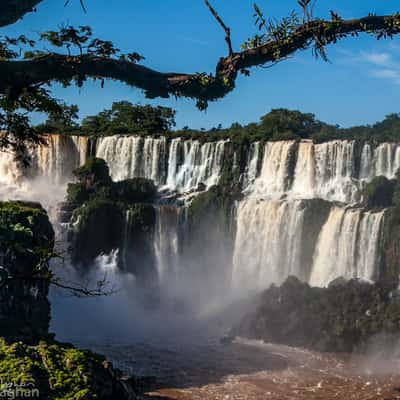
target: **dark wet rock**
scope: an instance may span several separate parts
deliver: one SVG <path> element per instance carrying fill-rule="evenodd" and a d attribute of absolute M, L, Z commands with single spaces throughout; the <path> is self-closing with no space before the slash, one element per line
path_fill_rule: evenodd
<path fill-rule="evenodd" d="M 370 284 L 356 280 L 351 280 L 346 283 L 340 280 L 326 288 L 311 287 L 294 277 L 289 277 L 280 287 L 272 286 L 262 293 L 255 311 L 246 315 L 238 325 L 232 329 L 231 334 L 277 343 L 314 349 L 321 351 L 351 351 L 361 349 L 373 336 L 384 333 L 400 336 L 400 299 L 391 295 L 393 288 L 380 283 Z"/>
<path fill-rule="evenodd" d="M 50 318 L 50 307 L 47 297 L 49 285 L 48 279 L 33 279 L 47 274 L 47 264 L 42 262 L 52 253 L 54 244 L 54 232 L 45 211 L 38 203 L 15 201 L 14 202 L 0 202 L 0 262 L 4 275 L 10 277 L 4 285 L 0 286 L 0 335 L 10 340 L 18 340 L 23 339 L 30 342 L 34 342 L 40 338 L 47 337 Z"/>

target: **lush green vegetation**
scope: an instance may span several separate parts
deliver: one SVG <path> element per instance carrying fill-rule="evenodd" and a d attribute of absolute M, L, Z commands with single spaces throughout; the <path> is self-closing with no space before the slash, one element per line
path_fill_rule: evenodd
<path fill-rule="evenodd" d="M 52 400 L 74 400 L 124 398 L 122 385 L 113 377 L 112 372 L 118 376 L 118 372 L 111 369 L 103 357 L 84 350 L 79 350 L 67 344 L 41 342 L 35 346 L 29 346 L 22 342 L 17 342 L 8 344 L 0 337 L 0 380 L 2 384 L 0 392 L 4 398 L 20 398 L 30 397 Z"/>
<path fill-rule="evenodd" d="M 157 191 L 153 181 L 143 178 L 135 178 L 117 182 L 113 182 L 110 176 L 108 167 L 105 161 L 102 159 L 90 157 L 85 164 L 74 171 L 74 175 L 79 179 L 79 182 L 69 184 L 67 190 L 67 198 L 68 202 L 76 204 L 78 206 L 90 200 L 99 200 L 101 199 L 116 202 L 126 203 L 147 202 L 152 201 L 155 196 Z"/>
<path fill-rule="evenodd" d="M 153 107 L 149 105 L 134 105 L 127 101 L 113 102 L 111 109 L 105 110 L 94 116 L 88 116 L 82 120 L 81 129 L 84 134 L 93 135 L 128 134 L 161 134 L 166 132 L 172 128 L 175 124 L 175 111 L 170 108 L 161 106 Z"/>
<path fill-rule="evenodd" d="M 372 285 L 355 280 L 346 282 L 339 279 L 331 283 L 328 288 L 313 288 L 294 277 L 289 277 L 280 288 L 273 285 L 262 294 L 257 309 L 252 313 L 246 316 L 232 332 L 233 335 L 240 335 L 264 340 L 270 342 L 311 348 L 323 351 L 351 351 L 363 348 L 369 340 L 379 334 L 385 334 L 393 338 L 397 338 L 400 331 L 400 297 L 394 289 L 394 285 L 389 286 L 379 283 Z"/>
<path fill-rule="evenodd" d="M 260 140 L 276 140 L 309 139 L 319 142 L 335 139 L 347 139 L 377 141 L 400 141 L 400 114 L 390 114 L 384 120 L 372 125 L 366 125 L 347 128 L 341 128 L 337 125 L 328 124 L 317 119 L 314 114 L 285 109 L 274 109 L 262 116 L 258 122 L 253 122 L 246 125 L 234 123 L 229 128 L 223 128 L 221 124 L 210 130 L 185 128 L 178 130 L 171 130 L 175 125 L 175 111 L 166 107 L 153 107 L 149 105 L 134 105 L 126 101 L 113 103 L 111 109 L 103 111 L 96 115 L 84 118 L 81 125 L 76 124 L 75 119 L 77 110 L 75 106 L 64 106 L 63 113 L 56 112 L 51 114 L 48 120 L 37 128 L 40 133 L 53 133 L 78 134 L 96 136 L 119 134 L 154 135 L 165 135 L 169 137 L 181 136 L 205 140 L 215 140 L 228 138 L 238 144 Z"/>
<path fill-rule="evenodd" d="M 69 183 L 67 191 L 67 202 L 65 206 L 68 216 L 73 223 L 73 234 L 72 259 L 78 265 L 86 265 L 91 263 L 99 254 L 108 253 L 115 249 L 127 246 L 136 254 L 130 259 L 139 259 L 138 254 L 140 252 L 140 261 L 147 257 L 152 257 L 152 236 L 155 224 L 155 210 L 151 203 L 154 199 L 157 193 L 156 187 L 152 181 L 144 178 L 135 178 L 117 182 L 113 182 L 110 176 L 108 166 L 104 160 L 91 157 L 84 165 L 73 172 L 80 181 L 76 183 Z M 134 272 L 139 275 L 140 267 L 135 268 Z M 128 214 L 130 222 L 125 222 Z M 129 246 L 125 241 L 129 240 Z"/>
<path fill-rule="evenodd" d="M 50 307 L 47 299 L 48 287 L 52 276 L 47 264 L 53 253 L 54 233 L 45 211 L 37 203 L 17 202 L 1 202 L 0 207 L 0 261 L 1 271 L 0 294 L 0 336 L 18 340 L 22 338 L 27 341 L 34 342 L 41 338 L 47 337 L 50 318 Z"/>

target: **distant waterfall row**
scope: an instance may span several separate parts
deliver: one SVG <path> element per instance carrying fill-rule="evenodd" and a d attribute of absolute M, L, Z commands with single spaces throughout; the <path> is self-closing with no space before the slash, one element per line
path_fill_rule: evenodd
<path fill-rule="evenodd" d="M 382 175 L 392 179 L 400 165 L 400 144 L 384 143 L 374 147 L 368 143 L 361 145 L 354 141 L 341 141 L 337 140 L 319 144 L 315 144 L 310 141 L 302 141 L 298 143 L 291 141 L 267 142 L 263 149 L 263 156 L 259 147 L 255 147 L 249 158 L 247 172 L 249 176 L 246 180 L 248 185 L 246 191 L 258 197 L 271 197 L 278 198 L 283 195 L 288 195 L 293 198 L 318 198 L 349 203 L 359 200 L 359 190 L 375 176 Z M 257 165 L 261 165 L 259 174 L 255 169 Z M 259 157 L 263 157 L 261 164 L 258 160 Z"/>
<path fill-rule="evenodd" d="M 200 182 L 208 187 L 218 182 L 223 164 L 226 141 L 210 142 L 201 143 L 197 140 L 184 140 L 180 138 L 172 139 L 169 144 L 165 138 L 144 138 L 136 136 L 121 137 L 111 136 L 100 140 L 97 147 L 96 156 L 106 160 L 110 168 L 111 175 L 114 180 L 120 180 L 135 177 L 143 177 L 154 180 L 157 185 L 181 192 L 185 192 L 196 188 Z"/>
<path fill-rule="evenodd" d="M 296 199 L 317 198 L 348 203 L 359 200 L 359 190 L 375 176 L 382 175 L 392 179 L 400 165 L 400 144 L 386 143 L 374 145 L 368 143 L 360 144 L 354 141 L 338 140 L 315 145 L 310 141 L 283 141 L 262 143 L 254 143 L 247 149 L 247 161 L 237 166 L 238 154 L 228 140 L 205 142 L 198 140 L 178 138 L 173 139 L 133 136 L 111 136 L 92 141 L 85 137 L 50 135 L 47 138 L 48 146 L 42 146 L 31 149 L 32 167 L 28 172 L 22 172 L 12 162 L 12 156 L 8 153 L 0 153 L 0 181 L 4 183 L 13 183 L 23 175 L 44 177 L 55 183 L 61 183 L 71 180 L 72 170 L 83 163 L 89 153 L 107 160 L 113 180 L 119 180 L 136 177 L 143 177 L 151 179 L 160 187 L 181 192 L 193 191 L 202 182 L 207 188 L 219 182 L 225 162 L 232 157 L 232 168 L 238 169 L 244 192 L 257 198 L 271 198 L 278 199 L 285 195 Z"/>

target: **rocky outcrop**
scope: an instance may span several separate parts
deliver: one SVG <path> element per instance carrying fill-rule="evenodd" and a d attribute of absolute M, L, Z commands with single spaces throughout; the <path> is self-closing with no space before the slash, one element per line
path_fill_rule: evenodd
<path fill-rule="evenodd" d="M 2 281 L 0 285 L 0 335 L 11 340 L 23 339 L 32 342 L 48 336 L 48 330 L 50 319 L 50 306 L 47 298 L 49 283 L 47 279 L 41 279 L 47 275 L 47 266 L 46 262 L 53 250 L 54 240 L 54 232 L 44 209 L 38 203 L 20 202 L 1 202 L 0 207 L 0 264 L 2 268 Z"/>
<path fill-rule="evenodd" d="M 3 384 L 0 390 L 1 398 L 36 398 L 54 400 L 88 399 L 109 400 L 119 399 L 124 400 L 133 400 L 138 398 L 138 393 L 135 392 L 133 379 L 124 377 L 122 373 L 116 369 L 103 357 L 86 350 L 79 350 L 70 345 L 53 342 L 41 342 L 37 345 L 30 346 L 22 342 L 6 343 L 0 338 L 0 379 Z"/>
<path fill-rule="evenodd" d="M 400 293 L 392 286 L 387 286 L 383 284 L 370 284 L 356 280 L 347 281 L 340 279 L 334 281 L 326 288 L 311 287 L 294 277 L 290 277 L 279 287 L 273 285 L 262 293 L 256 310 L 246 316 L 232 331 L 232 335 L 239 335 L 270 342 L 315 349 L 319 351 L 347 351 L 362 350 L 371 338 L 377 335 L 386 334 L 399 336 L 400 330 Z"/>
<path fill-rule="evenodd" d="M 119 260 L 121 269 L 134 273 L 136 277 L 147 278 L 155 273 L 154 235 L 155 223 L 155 210 L 152 204 L 155 198 L 157 191 L 153 181 L 143 178 L 134 178 L 116 182 L 111 181 L 108 167 L 104 160 L 96 158 L 89 158 L 86 164 L 74 171 L 79 182 L 69 184 L 67 200 L 62 206 L 63 221 L 71 221 L 71 255 L 74 265 L 89 266 L 98 255 L 109 253 L 113 250 L 119 249 Z"/>
<path fill-rule="evenodd" d="M 374 178 L 371 182 L 367 184 L 362 193 L 362 199 L 363 206 L 369 209 L 375 209 L 391 207 L 393 204 L 393 198 L 395 187 L 398 181 L 394 179 L 390 180 L 383 176 L 379 176 Z"/>

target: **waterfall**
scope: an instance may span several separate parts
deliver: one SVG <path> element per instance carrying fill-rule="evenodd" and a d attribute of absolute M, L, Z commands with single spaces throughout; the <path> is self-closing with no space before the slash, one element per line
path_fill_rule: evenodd
<path fill-rule="evenodd" d="M 311 285 L 320 286 L 324 286 L 334 279 L 341 276 L 347 279 L 354 278 L 361 278 L 367 280 L 374 280 L 378 275 L 378 268 L 380 257 L 380 240 L 384 211 L 376 212 L 365 212 L 361 209 L 333 207 L 327 221 L 324 225 L 320 234 L 314 256 L 314 260 L 312 272 L 310 280 Z"/>
<path fill-rule="evenodd" d="M 186 192 L 197 188 L 198 184 L 203 183 L 208 187 L 218 183 L 222 169 L 226 141 L 209 142 L 201 143 L 197 140 L 183 140 L 179 138 L 171 140 L 168 162 L 168 172 L 166 185 L 169 189 L 181 192 Z"/>
<path fill-rule="evenodd" d="M 303 201 L 260 201 L 249 199 L 241 202 L 238 207 L 237 214 L 237 231 L 233 259 L 233 285 L 236 290 L 263 289 L 272 283 L 280 283 L 289 275 L 304 276 L 301 263 L 303 246 L 303 237 L 305 233 L 304 216 L 305 207 Z"/>
<path fill-rule="evenodd" d="M 280 141 L 276 142 L 266 142 L 264 149 L 264 156 L 261 171 L 259 177 L 255 180 L 254 187 L 254 191 L 259 197 L 272 196 L 279 196 L 286 192 L 289 187 L 290 179 L 291 178 L 290 169 L 291 160 L 296 145 L 296 141 Z"/>
<path fill-rule="evenodd" d="M 180 138 L 172 139 L 168 146 L 165 137 L 157 138 L 134 136 L 110 136 L 99 140 L 96 156 L 105 159 L 109 166 L 112 178 L 117 181 L 129 178 L 140 177 L 151 179 L 159 186 L 165 186 L 169 189 L 184 192 L 196 189 L 199 183 L 204 183 L 207 187 L 217 183 L 219 179 L 223 161 L 225 141 L 211 142 L 202 143 L 197 140 L 184 140 Z"/>
<path fill-rule="evenodd" d="M 155 239 L 154 244 L 157 263 L 157 271 L 160 282 L 177 275 L 179 268 L 179 257 L 178 253 L 179 247 L 178 236 L 178 232 L 180 209 L 174 206 L 162 205 L 156 208 L 156 222 Z"/>
<path fill-rule="evenodd" d="M 110 173 L 113 180 L 118 181 L 130 178 L 141 177 L 151 179 L 158 185 L 164 184 L 164 175 L 166 151 L 166 138 L 156 138 L 136 136 L 109 136 L 99 140 L 96 151 L 96 156 L 105 160 L 110 168 Z"/>
<path fill-rule="evenodd" d="M 336 140 L 318 144 L 308 140 L 303 140 L 298 143 L 294 141 L 265 142 L 261 171 L 258 177 L 254 180 L 254 173 L 257 174 L 257 159 L 251 146 L 244 176 L 244 191 L 258 198 L 278 198 L 284 196 L 296 199 L 322 198 L 331 201 L 337 201 L 345 203 L 355 203 L 360 200 L 360 192 L 363 187 L 376 176 L 382 175 L 390 179 L 394 177 L 397 170 L 400 166 L 400 145 L 395 143 L 385 143 L 375 146 L 364 142 L 359 154 L 355 141 L 345 140 Z"/>
<path fill-rule="evenodd" d="M 28 172 L 29 176 L 44 178 L 48 181 L 57 184 L 63 184 L 72 180 L 72 171 L 85 162 L 86 158 L 88 142 L 88 138 L 82 137 L 76 137 L 65 135 L 57 135 L 53 134 L 44 136 L 47 145 L 31 147 L 29 151 L 32 161 L 32 166 Z"/>
<path fill-rule="evenodd" d="M 397 170 L 400 166 L 400 146 L 395 143 L 382 143 L 377 147 L 375 151 L 374 162 L 375 176 L 383 175 L 389 178 L 393 178 Z"/>
<path fill-rule="evenodd" d="M 255 142 L 250 145 L 245 171 L 242 178 L 242 183 L 245 193 L 250 192 L 254 190 L 253 185 L 258 175 L 258 169 L 260 154 L 260 142 Z M 236 151 L 234 155 L 236 157 Z"/>

